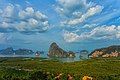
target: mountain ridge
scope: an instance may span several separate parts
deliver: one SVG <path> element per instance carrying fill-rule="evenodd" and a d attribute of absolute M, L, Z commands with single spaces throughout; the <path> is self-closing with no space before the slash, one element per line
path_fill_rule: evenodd
<path fill-rule="evenodd" d="M 93 58 L 100 57 L 119 57 L 120 55 L 120 45 L 113 45 L 111 46 L 110 46 L 102 48 L 96 49 L 89 54 L 88 56 Z"/>

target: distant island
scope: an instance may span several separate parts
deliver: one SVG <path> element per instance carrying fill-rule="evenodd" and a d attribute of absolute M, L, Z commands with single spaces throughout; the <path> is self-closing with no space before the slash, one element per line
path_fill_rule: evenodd
<path fill-rule="evenodd" d="M 114 46 L 110 46 L 105 48 L 96 49 L 88 55 L 90 58 L 104 57 L 120 57 L 120 45 L 112 45 Z"/>
<path fill-rule="evenodd" d="M 79 55 L 80 59 L 88 59 L 89 51 L 85 50 L 82 50 L 78 53 L 80 53 L 80 57 Z"/>
<path fill-rule="evenodd" d="M 75 53 L 71 51 L 68 51 L 68 52 L 59 47 L 54 41 L 50 46 L 48 54 L 49 57 L 57 57 L 62 58 L 73 57 L 71 58 L 75 57 Z"/>
<path fill-rule="evenodd" d="M 94 58 L 98 58 L 102 57 L 100 58 L 115 57 L 120 57 L 120 45 L 114 45 L 112 46 L 106 47 L 104 48 L 96 49 L 89 54 L 90 53 L 86 50 L 82 50 L 78 53 L 80 53 L 80 57 L 79 55 L 80 59 L 83 59 Z M 66 51 L 61 48 L 54 42 L 50 45 L 49 49 L 48 54 L 47 53 L 48 57 L 53 58 L 73 58 L 77 57 L 74 55 L 77 54 L 72 51 Z M 8 47 L 8 48 L 0 50 L 0 55 L 34 55 L 38 57 L 39 56 L 41 55 L 39 54 L 44 54 L 44 51 L 38 51 L 34 52 L 33 50 L 27 49 L 19 49 L 15 50 L 11 47 Z"/>
<path fill-rule="evenodd" d="M 35 52 L 29 49 L 19 49 L 15 50 L 11 47 L 8 47 L 8 48 L 0 50 L 0 55 L 26 55 L 39 54 L 43 54 L 45 52 L 41 51 L 37 51 Z"/>

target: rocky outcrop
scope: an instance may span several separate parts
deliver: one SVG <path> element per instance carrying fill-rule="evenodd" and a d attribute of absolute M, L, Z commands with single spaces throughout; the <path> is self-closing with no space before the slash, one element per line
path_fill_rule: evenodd
<path fill-rule="evenodd" d="M 61 48 L 55 43 L 55 42 L 51 44 L 49 49 L 48 56 L 51 57 L 62 57 L 60 58 L 65 57 L 75 57 L 75 53 L 74 53 L 71 51 L 67 52 Z"/>
<path fill-rule="evenodd" d="M 93 58 L 100 57 L 119 57 L 120 55 L 120 46 L 112 46 L 105 48 L 97 49 L 92 52 L 91 53 L 90 55 L 89 53 L 89 57 Z"/>
<path fill-rule="evenodd" d="M 75 57 L 75 53 L 71 51 L 70 51 L 68 52 L 67 53 L 67 57 L 74 58 Z"/>
<path fill-rule="evenodd" d="M 48 54 L 49 52 L 48 56 L 49 54 L 49 57 L 66 57 L 67 56 L 67 52 L 60 48 L 56 43 L 52 43 L 50 46 L 49 50 Z"/>

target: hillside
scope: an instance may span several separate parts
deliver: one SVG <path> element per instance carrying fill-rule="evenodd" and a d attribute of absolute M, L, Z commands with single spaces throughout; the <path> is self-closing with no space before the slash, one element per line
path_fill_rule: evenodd
<path fill-rule="evenodd" d="M 92 52 L 89 54 L 89 57 L 95 58 L 96 57 L 119 57 L 120 55 L 120 45 L 113 45 L 115 46 L 111 46 L 104 48 L 96 49 Z"/>

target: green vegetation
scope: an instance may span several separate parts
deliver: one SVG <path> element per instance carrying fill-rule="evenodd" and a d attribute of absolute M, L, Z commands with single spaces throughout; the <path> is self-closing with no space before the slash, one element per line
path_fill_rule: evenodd
<path fill-rule="evenodd" d="M 85 75 L 93 77 L 96 80 L 120 80 L 120 58 L 107 58 L 91 59 L 82 61 L 78 61 L 74 62 L 65 63 L 55 60 L 50 60 L 38 58 L 0 58 L 0 80 L 54 80 L 54 78 L 57 74 L 62 73 L 62 80 L 66 80 L 67 75 L 68 73 L 72 75 L 73 76 L 75 80 L 81 80 L 84 75 L 85 77 Z"/>

